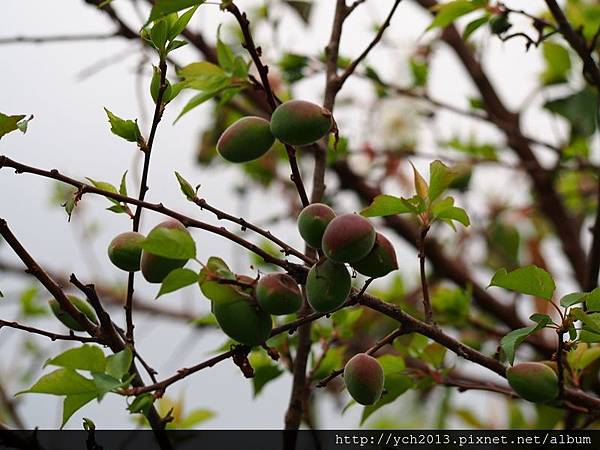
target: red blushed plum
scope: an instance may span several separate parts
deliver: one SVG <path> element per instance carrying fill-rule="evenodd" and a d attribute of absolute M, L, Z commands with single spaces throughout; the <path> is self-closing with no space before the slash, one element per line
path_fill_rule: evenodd
<path fill-rule="evenodd" d="M 376 240 L 373 248 L 367 256 L 352 265 L 355 270 L 363 275 L 374 278 L 382 277 L 393 271 L 398 269 L 398 265 L 395 251 L 390 241 L 381 234 L 377 232 L 376 236 Z"/>
<path fill-rule="evenodd" d="M 384 383 L 384 374 L 383 369 L 379 362 L 371 356 L 365 353 L 359 353 L 349 360 L 344 369 L 344 382 L 349 393 L 356 402 L 363 405 L 371 405 L 378 401 L 382 394 Z"/>
<path fill-rule="evenodd" d="M 367 219 L 357 214 L 346 214 L 337 217 L 330 222 L 325 231 L 322 241 L 322 248 L 326 256 L 334 261 L 351 263 L 359 261 L 367 256 L 371 251 L 375 243 L 376 235 L 375 229 Z"/>

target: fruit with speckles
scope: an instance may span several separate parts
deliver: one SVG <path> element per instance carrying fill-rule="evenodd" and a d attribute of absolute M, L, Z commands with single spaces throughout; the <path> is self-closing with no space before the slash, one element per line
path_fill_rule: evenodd
<path fill-rule="evenodd" d="M 382 394 L 384 383 L 384 373 L 381 364 L 373 357 L 365 353 L 361 353 L 356 355 L 348 361 L 344 369 L 344 382 L 349 393 L 356 402 L 363 405 L 371 405 L 378 401 Z"/>
<path fill-rule="evenodd" d="M 393 246 L 390 241 L 381 234 L 377 232 L 375 243 L 370 253 L 366 257 L 351 265 L 355 270 L 363 275 L 374 278 L 382 277 L 393 271 L 398 269 L 398 265 L 395 251 Z"/>
<path fill-rule="evenodd" d="M 350 292 L 351 288 L 351 278 L 349 273 L 344 264 L 338 263 L 327 258 L 325 261 L 316 264 L 310 269 L 306 283 L 306 289 L 307 299 L 311 306 L 316 311 L 326 313 L 334 310 L 343 304 Z"/>
<path fill-rule="evenodd" d="M 238 299 L 227 302 L 212 302 L 212 309 L 218 323 L 224 333 L 234 340 L 242 344 L 249 346 L 253 346 L 258 345 L 264 342 L 269 338 L 272 327 L 272 321 L 271 316 L 260 308 L 252 298 L 246 296 L 240 295 Z"/>
<path fill-rule="evenodd" d="M 302 304 L 302 296 L 299 288 L 295 280 L 289 275 L 282 273 L 273 273 L 261 277 L 258 282 L 256 288 L 256 296 L 259 306 L 266 312 L 273 315 L 283 315 L 295 313 L 299 310 Z"/>
<path fill-rule="evenodd" d="M 298 229 L 301 236 L 307 244 L 314 248 L 320 249 L 323 235 L 327 226 L 336 216 L 335 212 L 327 205 L 320 203 L 314 203 L 304 208 L 300 213 L 297 220 Z"/>
<path fill-rule="evenodd" d="M 559 392 L 558 385 L 558 378 L 556 372 L 547 365 L 541 362 L 524 362 L 516 365 L 507 369 L 507 378 L 510 385 L 518 395 L 529 401 L 537 403 L 543 403 L 551 401 L 557 397 Z"/>
<path fill-rule="evenodd" d="M 333 219 L 328 225 L 323 236 L 322 243 L 322 247 L 323 251 L 328 258 L 338 262 L 346 262 L 350 263 L 357 262 L 364 258 L 370 253 L 374 246 L 376 237 L 376 232 L 369 220 L 357 214 L 344 214 Z"/>
<path fill-rule="evenodd" d="M 326 136 L 330 131 L 333 125 L 333 120 L 331 112 L 316 104 L 301 100 L 290 100 L 278 106 L 271 116 L 271 131 L 274 136 L 281 141 L 287 144 L 298 146 L 302 146 L 311 144 Z"/>
<path fill-rule="evenodd" d="M 269 121 L 259 117 L 249 116 L 238 120 L 226 129 L 220 137 L 217 143 L 217 151 L 224 159 L 230 162 L 237 163 L 249 162 L 258 158 L 265 154 L 272 146 L 275 139 L 271 132 Z"/>
<path fill-rule="evenodd" d="M 127 272 L 135 272 L 140 270 L 140 265 L 142 249 L 141 244 L 145 238 L 142 234 L 135 232 L 126 232 L 118 235 L 110 242 L 108 249 L 108 255 L 111 262 L 118 268 Z"/>

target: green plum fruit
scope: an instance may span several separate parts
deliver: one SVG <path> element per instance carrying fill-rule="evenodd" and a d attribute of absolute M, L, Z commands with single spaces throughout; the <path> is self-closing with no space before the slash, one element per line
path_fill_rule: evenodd
<path fill-rule="evenodd" d="M 140 265 L 142 249 L 141 244 L 145 238 L 142 234 L 135 232 L 126 232 L 116 236 L 109 245 L 108 250 L 108 255 L 111 262 L 118 268 L 127 272 L 135 272 L 140 270 Z"/>
<path fill-rule="evenodd" d="M 255 346 L 264 342 L 269 338 L 272 328 L 272 320 L 270 315 L 258 307 L 258 306 L 252 299 L 241 296 L 238 300 L 226 302 L 212 302 L 212 309 L 217 321 L 224 333 L 234 340 L 242 344 L 249 346 Z"/>
<path fill-rule="evenodd" d="M 510 385 L 516 393 L 526 400 L 536 403 L 544 403 L 554 400 L 558 395 L 559 391 L 557 374 L 551 367 L 541 362 L 525 362 L 513 366 L 507 369 L 507 378 Z"/>
<path fill-rule="evenodd" d="M 273 315 L 285 315 L 294 313 L 298 311 L 302 304 L 302 296 L 299 288 L 295 280 L 289 275 L 282 273 L 273 273 L 261 277 L 258 282 L 256 288 L 256 296 L 259 306 L 266 312 Z"/>
<path fill-rule="evenodd" d="M 330 312 L 342 305 L 350 293 L 351 287 L 351 276 L 344 264 L 338 263 L 329 259 L 316 264 L 311 268 L 307 277 L 306 286 L 307 299 L 312 308 L 316 311 L 324 313 Z"/>
<path fill-rule="evenodd" d="M 65 311 L 61 309 L 60 303 L 55 299 L 50 299 L 48 302 L 52 312 L 60 322 L 62 322 L 65 326 L 74 331 L 86 331 L 85 328 L 80 325 L 75 318 Z M 89 303 L 78 297 L 69 294 L 67 297 L 71 304 L 87 317 L 93 324 L 98 324 L 98 320 L 95 311 Z"/>
<path fill-rule="evenodd" d="M 230 162 L 237 163 L 249 162 L 258 158 L 265 154 L 272 146 L 275 139 L 271 132 L 269 121 L 259 117 L 251 116 L 241 118 L 226 129 L 220 137 L 217 143 L 217 151 L 224 159 Z"/>
<path fill-rule="evenodd" d="M 300 213 L 297 220 L 298 229 L 301 236 L 307 244 L 316 249 L 320 248 L 323 235 L 327 226 L 336 216 L 334 211 L 327 205 L 320 203 L 313 203 L 304 208 Z"/>
<path fill-rule="evenodd" d="M 141 257 L 141 270 L 142 274 L 146 280 L 151 283 L 161 283 L 171 271 L 183 267 L 187 263 L 188 259 L 175 259 L 152 254 L 144 250 L 143 249 Z M 167 220 L 157 225 L 150 233 L 155 230 L 160 228 L 175 229 L 179 229 L 188 233 L 189 233 L 182 223 L 176 220 Z"/>
<path fill-rule="evenodd" d="M 373 357 L 365 353 L 359 353 L 349 360 L 344 369 L 344 382 L 349 393 L 356 402 L 363 405 L 371 405 L 377 402 L 381 396 L 384 385 L 384 372 L 380 363 Z"/>
<path fill-rule="evenodd" d="M 271 131 L 274 136 L 281 141 L 287 144 L 298 146 L 302 146 L 311 144 L 326 136 L 330 131 L 333 125 L 333 120 L 331 112 L 320 106 L 310 102 L 299 100 L 291 100 L 282 104 L 276 108 L 271 117 Z"/>
<path fill-rule="evenodd" d="M 328 258 L 338 262 L 346 262 L 350 263 L 357 262 L 364 258 L 370 253 L 374 246 L 376 237 L 376 232 L 369 220 L 357 214 L 344 214 L 333 219 L 328 225 L 322 239 L 322 247 L 323 251 Z"/>
<path fill-rule="evenodd" d="M 393 246 L 390 241 L 381 234 L 377 232 L 374 247 L 367 256 L 352 265 L 355 270 L 363 275 L 374 278 L 382 277 L 393 271 L 398 269 L 398 265 L 395 251 Z"/>

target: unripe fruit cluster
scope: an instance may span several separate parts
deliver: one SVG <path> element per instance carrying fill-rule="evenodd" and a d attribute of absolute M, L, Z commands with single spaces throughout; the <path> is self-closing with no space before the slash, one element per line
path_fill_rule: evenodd
<path fill-rule="evenodd" d="M 303 209 L 299 215 L 297 222 L 299 233 L 309 246 L 322 250 L 324 257 L 311 268 L 308 275 L 306 285 L 307 299 L 314 310 L 321 312 L 330 312 L 341 306 L 349 295 L 351 288 L 351 276 L 345 265 L 347 263 L 356 271 L 368 277 L 375 278 L 384 276 L 398 268 L 397 260 L 394 248 L 387 238 L 376 232 L 369 220 L 357 214 L 345 214 L 337 216 L 329 206 L 319 203 L 314 203 Z"/>
<path fill-rule="evenodd" d="M 273 113 L 270 121 L 260 117 L 251 116 L 240 119 L 227 128 L 220 137 L 217 143 L 217 151 L 225 160 L 235 163 L 249 162 L 262 156 L 271 148 L 276 138 L 286 144 L 300 146 L 309 145 L 326 136 L 330 131 L 333 125 L 333 119 L 331 113 L 318 105 L 302 100 L 291 100 L 280 105 Z"/>

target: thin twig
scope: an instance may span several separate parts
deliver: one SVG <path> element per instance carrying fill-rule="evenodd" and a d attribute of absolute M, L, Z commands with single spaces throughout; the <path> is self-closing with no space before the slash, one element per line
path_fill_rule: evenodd
<path fill-rule="evenodd" d="M 25 325 L 23 325 L 15 321 L 7 321 L 0 319 L 0 328 L 5 327 L 21 330 L 30 333 L 39 335 L 44 336 L 54 341 L 58 340 L 69 341 L 75 341 L 85 343 L 96 342 L 100 341 L 94 337 L 80 336 L 73 334 L 67 335 L 55 333 Z"/>

